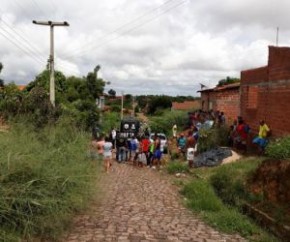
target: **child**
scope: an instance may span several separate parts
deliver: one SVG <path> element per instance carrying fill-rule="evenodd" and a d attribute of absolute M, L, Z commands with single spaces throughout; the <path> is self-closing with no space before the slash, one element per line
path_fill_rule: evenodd
<path fill-rule="evenodd" d="M 112 156 L 112 150 L 113 144 L 111 143 L 109 138 L 107 136 L 105 139 L 104 147 L 103 145 L 104 151 L 103 155 L 104 159 L 104 165 L 106 173 L 108 173 L 110 169 L 111 165 L 112 166 L 111 162 Z"/>

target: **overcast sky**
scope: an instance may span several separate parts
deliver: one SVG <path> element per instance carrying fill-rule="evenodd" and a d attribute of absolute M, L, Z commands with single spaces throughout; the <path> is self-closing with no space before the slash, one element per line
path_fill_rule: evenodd
<path fill-rule="evenodd" d="M 32 24 L 32 20 L 68 21 L 70 27 L 55 27 L 55 41 L 56 69 L 61 71 L 66 75 L 84 76 L 97 65 L 101 65 L 100 76 L 112 84 L 105 89 L 112 88 L 119 93 L 144 94 L 189 95 L 198 96 L 196 92 L 199 88 L 199 82 L 213 88 L 219 80 L 227 76 L 240 77 L 241 70 L 267 65 L 268 45 L 276 45 L 276 33 L 279 26 L 279 46 L 290 46 L 290 0 L 284 0 L 166 0 L 107 0 L 103 1 L 83 0 L 1 0 L 0 9 L 0 61 L 5 65 L 0 77 L 7 83 L 13 81 L 18 84 L 26 84 L 45 68 L 49 53 L 49 27 Z"/>

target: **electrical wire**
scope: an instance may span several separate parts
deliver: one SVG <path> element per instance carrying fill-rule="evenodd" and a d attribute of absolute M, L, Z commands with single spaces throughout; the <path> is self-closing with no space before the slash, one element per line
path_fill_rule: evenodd
<path fill-rule="evenodd" d="M 182 1 L 170 8 L 165 11 L 164 11 L 157 15 L 153 18 L 149 19 L 149 20 L 138 25 L 121 33 L 116 37 L 102 43 L 97 46 L 90 48 L 87 49 L 83 51 L 76 54 L 74 54 L 67 56 L 62 56 L 63 59 L 74 58 L 91 50 L 92 49 L 99 49 L 99 48 L 104 46 L 110 43 L 111 42 L 116 40 L 122 37 L 123 37 L 123 35 L 130 33 L 139 28 L 155 20 L 166 13 L 185 3 L 187 1 Z"/>
<path fill-rule="evenodd" d="M 38 9 L 39 9 L 43 16 L 46 16 L 46 14 L 38 4 L 35 0 L 31 0 Z"/>
<path fill-rule="evenodd" d="M 37 58 L 24 48 L 21 47 L 23 46 L 21 46 L 15 41 L 10 38 L 6 34 L 2 32 L 3 30 L 3 28 L 0 32 L 1 35 L 5 38 L 11 43 L 14 45 L 24 53 L 24 54 L 29 56 L 39 64 L 43 65 L 47 64 L 46 63 Z M 8 32 L 6 31 L 4 30 L 4 32 Z"/>
<path fill-rule="evenodd" d="M 107 37 L 119 32 L 120 30 L 125 29 L 125 27 L 129 26 L 144 18 L 153 13 L 165 7 L 172 2 L 173 2 L 174 4 L 175 0 L 168 0 L 159 6 L 153 9 L 138 17 L 129 22 L 128 22 L 114 30 L 106 34 L 97 40 L 99 40 L 106 39 Z M 83 50 L 82 49 L 71 52 L 69 55 L 64 55 L 64 57 L 68 58 L 72 56 L 78 55 L 78 54 L 83 52 Z M 92 41 L 89 43 L 84 44 L 86 49 L 91 48 L 94 46 L 95 46 L 96 41 Z"/>

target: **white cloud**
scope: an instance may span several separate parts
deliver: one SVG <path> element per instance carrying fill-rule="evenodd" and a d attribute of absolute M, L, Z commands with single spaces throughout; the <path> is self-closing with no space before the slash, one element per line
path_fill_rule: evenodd
<path fill-rule="evenodd" d="M 29 0 L 1 0 L 0 16 L 6 23 L 0 22 L 0 60 L 5 66 L 0 76 L 7 81 L 15 81 L 22 84 L 29 82 L 45 67 L 49 53 L 49 27 L 32 25 L 32 19 L 41 20 L 69 21 L 70 27 L 55 27 L 55 42 L 56 68 L 61 70 L 67 75 L 75 75 L 84 76 L 98 64 L 102 65 L 101 72 L 102 77 L 111 82 L 109 88 L 135 94 L 151 94 L 196 95 L 200 82 L 212 87 L 219 80 L 228 76 L 239 76 L 241 70 L 266 65 L 268 53 L 268 45 L 274 45 L 276 37 L 276 26 L 280 27 L 279 45 L 290 45 L 290 28 L 288 24 L 290 20 L 288 12 L 290 8 L 290 2 L 286 0 L 247 0 L 241 1 L 223 0 L 219 1 L 205 0 L 188 0 L 181 4 L 184 0 L 156 0 L 152 1 L 116 0 L 96 1 L 90 0 L 76 1 L 64 0 L 60 1 L 52 0 L 35 1 Z M 1 35 L 6 34 L 9 38 L 31 54 L 26 54 Z M 29 47 L 19 35 L 24 36 L 33 47 Z"/>

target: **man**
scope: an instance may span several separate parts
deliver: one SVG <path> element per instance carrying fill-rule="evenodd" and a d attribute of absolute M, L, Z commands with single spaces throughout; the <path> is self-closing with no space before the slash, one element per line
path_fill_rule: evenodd
<path fill-rule="evenodd" d="M 263 154 L 266 146 L 268 144 L 268 140 L 267 138 L 269 135 L 270 130 L 268 126 L 267 125 L 263 119 L 262 121 L 261 119 L 259 128 L 259 132 L 258 136 L 253 139 L 253 143 L 258 145 L 259 150 L 259 154 Z"/>
<path fill-rule="evenodd" d="M 177 145 L 180 153 L 182 153 L 185 158 L 186 146 L 186 138 L 185 138 L 183 133 L 181 133 L 180 136 L 177 141 Z"/>

